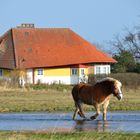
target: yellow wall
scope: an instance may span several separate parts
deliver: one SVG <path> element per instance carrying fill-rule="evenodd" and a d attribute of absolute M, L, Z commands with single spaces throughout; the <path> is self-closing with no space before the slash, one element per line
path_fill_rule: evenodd
<path fill-rule="evenodd" d="M 7 76 L 6 77 L 10 75 L 11 71 L 9 70 L 4 69 L 2 70 L 3 72 L 3 76 Z"/>
<path fill-rule="evenodd" d="M 85 68 L 85 75 L 88 75 L 88 68 Z"/>
<path fill-rule="evenodd" d="M 94 72 L 94 66 L 89 66 L 87 70 L 88 70 L 88 74 L 93 74 Z"/>
<path fill-rule="evenodd" d="M 44 70 L 43 68 L 44 76 L 71 76 L 71 68 L 44 68 Z M 85 70 L 85 74 L 88 75 L 88 68 L 81 68 Z M 81 69 L 80 67 L 78 70 L 78 75 L 80 75 Z M 35 69 L 35 75 L 37 75 L 37 69 Z"/>
<path fill-rule="evenodd" d="M 70 68 L 55 68 L 53 69 L 45 69 L 44 71 L 44 75 L 47 76 L 70 76 Z"/>
<path fill-rule="evenodd" d="M 45 68 L 44 70 L 43 68 L 44 76 L 70 76 L 70 68 Z M 37 75 L 37 69 L 35 69 L 35 75 Z"/>

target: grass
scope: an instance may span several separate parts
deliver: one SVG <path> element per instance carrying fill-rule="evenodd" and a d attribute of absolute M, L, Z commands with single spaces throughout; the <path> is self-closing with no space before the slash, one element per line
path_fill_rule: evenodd
<path fill-rule="evenodd" d="M 128 140 L 139 140 L 140 138 L 140 132 L 139 134 L 131 133 L 132 134 L 124 133 L 110 133 L 90 132 L 83 132 L 67 133 L 45 133 L 29 132 L 0 132 L 0 140 L 88 140 L 103 140 L 101 139 L 110 140 Z"/>
<path fill-rule="evenodd" d="M 9 89 L 1 87 L 0 88 L 0 112 L 34 112 L 32 111 L 41 112 L 46 111 L 50 112 L 57 111 L 73 111 L 74 109 L 74 105 L 73 100 L 71 94 L 71 90 L 67 88 L 62 90 L 56 90 L 58 89 L 53 90 L 52 88 L 50 89 L 41 90 L 29 89 Z M 140 89 L 136 90 L 125 90 L 123 91 L 124 95 L 124 99 L 122 101 L 118 101 L 115 97 L 112 96 L 112 98 L 110 102 L 108 110 L 113 111 L 126 110 L 124 111 L 129 110 L 133 111 L 136 110 L 140 110 L 140 103 L 139 96 L 140 98 L 139 92 L 140 94 Z M 88 111 L 90 111 L 94 108 L 92 106 L 88 106 L 84 105 L 84 109 Z"/>
<path fill-rule="evenodd" d="M 56 86 L 55 88 L 45 88 L 37 87 L 22 89 L 16 89 L 0 87 L 0 112 L 28 112 L 39 111 L 37 112 L 46 111 L 50 112 L 59 111 L 73 111 L 74 109 L 74 105 L 73 100 L 71 94 L 71 87 L 62 88 Z M 100 140 L 104 139 L 109 140 L 139 140 L 140 138 L 140 133 L 123 133 L 99 132 L 59 132 L 61 133 L 56 132 L 52 133 L 48 132 L 18 132 L 10 131 L 12 132 L 4 131 L 5 132 L 0 131 L 0 140 L 60 140 L 88 140 Z M 139 97 L 140 89 L 135 90 L 129 89 L 131 90 L 127 90 L 123 90 L 124 95 L 124 99 L 122 101 L 118 101 L 115 97 L 112 97 L 108 110 L 112 111 L 125 110 L 140 110 L 140 102 Z M 84 106 L 84 107 L 87 111 L 91 111 L 93 107 L 89 106 Z"/>
<path fill-rule="evenodd" d="M 121 110 L 126 111 L 133 110 L 131 111 L 136 110 L 140 110 L 140 99 L 139 101 L 140 93 L 140 89 L 138 90 L 134 90 L 130 89 L 132 90 L 123 90 L 124 95 L 124 99 L 121 101 L 116 100 L 116 98 L 112 97 L 111 101 L 110 99 L 109 110 L 113 111 L 117 111 Z"/>

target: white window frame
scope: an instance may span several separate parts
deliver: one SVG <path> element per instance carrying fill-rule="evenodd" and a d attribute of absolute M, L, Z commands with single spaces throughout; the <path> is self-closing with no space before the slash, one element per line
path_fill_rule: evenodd
<path fill-rule="evenodd" d="M 3 71 L 4 70 L 0 69 L 0 76 L 3 76 Z"/>
<path fill-rule="evenodd" d="M 85 69 L 82 68 L 80 71 L 81 75 L 85 75 Z"/>
<path fill-rule="evenodd" d="M 95 74 L 110 74 L 110 65 L 95 65 Z"/>
<path fill-rule="evenodd" d="M 78 68 L 72 68 L 71 71 L 71 75 L 78 75 Z"/>
<path fill-rule="evenodd" d="M 101 66 L 96 66 L 95 69 L 96 67 L 95 71 L 96 69 L 96 74 L 101 74 Z"/>
<path fill-rule="evenodd" d="M 44 75 L 44 69 L 40 68 L 41 69 L 37 69 L 37 75 Z"/>
<path fill-rule="evenodd" d="M 107 74 L 107 66 L 103 66 L 102 69 L 102 74 Z"/>

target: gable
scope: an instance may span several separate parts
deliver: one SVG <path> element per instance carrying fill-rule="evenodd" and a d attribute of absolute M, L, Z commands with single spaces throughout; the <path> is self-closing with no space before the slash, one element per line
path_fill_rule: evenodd
<path fill-rule="evenodd" d="M 16 67 L 15 64 L 15 57 L 13 44 L 12 39 L 12 32 L 10 29 L 8 32 L 3 35 L 0 39 L 0 68 L 4 68 L 13 69 Z"/>

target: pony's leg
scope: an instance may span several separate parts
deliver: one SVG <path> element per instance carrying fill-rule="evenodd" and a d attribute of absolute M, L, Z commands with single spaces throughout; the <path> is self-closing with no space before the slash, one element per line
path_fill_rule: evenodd
<path fill-rule="evenodd" d="M 84 114 L 84 112 L 82 108 L 82 104 L 81 103 L 77 103 L 77 105 L 79 109 L 78 114 L 81 116 L 79 117 L 86 118 Z"/>
<path fill-rule="evenodd" d="M 74 121 L 77 114 L 79 111 L 79 109 L 77 105 L 73 115 L 73 119 Z"/>
<path fill-rule="evenodd" d="M 107 108 L 109 104 L 109 100 L 107 100 L 103 105 L 103 120 L 106 121 L 106 118 Z"/>
<path fill-rule="evenodd" d="M 73 119 L 74 120 L 77 114 L 77 112 L 79 116 L 83 118 L 86 118 L 83 111 L 81 104 L 82 103 L 75 103 L 75 106 L 76 108 L 74 112 Z"/>
<path fill-rule="evenodd" d="M 97 118 L 100 113 L 100 106 L 101 105 L 97 104 L 94 106 L 96 110 L 96 114 L 95 115 L 90 117 L 90 119 L 94 120 L 95 119 Z"/>

